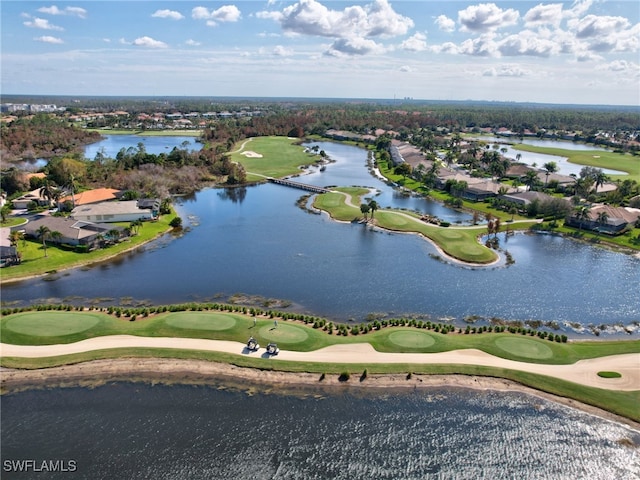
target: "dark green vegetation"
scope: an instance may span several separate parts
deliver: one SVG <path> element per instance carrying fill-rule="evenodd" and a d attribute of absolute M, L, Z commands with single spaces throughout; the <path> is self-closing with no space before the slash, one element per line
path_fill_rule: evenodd
<path fill-rule="evenodd" d="M 611 371 L 600 371 L 597 375 L 603 378 L 621 378 L 622 375 L 620 373 Z"/>
<path fill-rule="evenodd" d="M 300 316 L 287 322 L 275 312 L 266 312 L 235 306 L 216 305 L 214 311 L 205 311 L 202 305 L 190 305 L 191 311 L 170 311 L 174 307 L 159 307 L 162 313 L 149 316 L 150 312 L 128 316 L 104 311 L 33 311 L 6 315 L 10 310 L 4 309 L 0 325 L 3 343 L 38 345 L 73 342 L 98 336 L 123 334 L 147 336 L 206 338 L 244 342 L 251 334 L 261 343 L 275 341 L 286 350 L 311 351 L 333 344 L 368 342 L 379 352 L 437 352 L 473 348 L 504 358 L 531 363 L 570 364 L 582 359 L 618 354 L 640 352 L 640 341 L 558 343 L 516 333 L 485 333 L 481 335 L 466 334 L 460 329 L 456 335 L 445 325 L 438 325 L 437 330 L 419 326 L 384 328 L 371 323 L 368 335 L 335 335 L 327 323 L 314 317 Z M 197 359 L 230 363 L 239 366 L 263 369 L 340 375 L 343 382 L 349 381 L 353 371 L 363 372 L 359 381 L 365 381 L 368 375 L 390 373 L 479 375 L 506 378 L 543 391 L 572 398 L 639 421 L 637 405 L 640 400 L 640 392 L 618 392 L 588 387 L 544 376 L 500 368 L 457 365 L 385 364 L 327 364 L 281 361 L 275 363 L 259 358 L 214 352 L 145 348 L 129 348 L 98 351 L 38 359 L 3 357 L 1 363 L 3 367 L 33 369 L 105 358 L 142 357 Z M 252 314 L 257 314 L 257 326 L 253 325 Z M 274 329 L 274 317 L 282 321 Z M 175 306 L 181 310 L 187 306 Z"/>

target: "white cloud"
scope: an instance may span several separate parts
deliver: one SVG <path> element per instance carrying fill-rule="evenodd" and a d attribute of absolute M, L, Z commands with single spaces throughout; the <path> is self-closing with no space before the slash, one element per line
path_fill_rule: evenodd
<path fill-rule="evenodd" d="M 179 20 L 184 19 L 184 16 L 179 12 L 171 10 L 165 9 L 161 9 L 163 10 L 158 10 L 151 15 L 152 17 L 159 18 L 167 18 L 175 20 Z"/>
<path fill-rule="evenodd" d="M 24 25 L 31 28 L 37 28 L 46 30 L 50 30 L 63 31 L 63 28 L 49 23 L 48 19 L 42 19 L 37 17 L 32 20 L 23 22 Z"/>
<path fill-rule="evenodd" d="M 337 39 L 329 48 L 325 53 L 326 55 L 340 57 L 345 55 L 350 56 L 358 55 L 377 54 L 383 53 L 387 50 L 383 46 L 377 43 L 373 40 L 359 37 L 355 37 L 350 39 L 344 38 Z"/>
<path fill-rule="evenodd" d="M 426 35 L 418 32 L 403 42 L 402 41 L 401 48 L 405 50 L 420 52 L 418 51 L 425 51 L 427 48 Z"/>
<path fill-rule="evenodd" d="M 547 57 L 560 52 L 561 48 L 555 41 L 541 37 L 540 35 L 530 31 L 524 31 L 514 35 L 510 35 L 500 42 L 498 47 L 501 54 L 507 56 L 518 56 L 523 55 L 530 56 Z"/>
<path fill-rule="evenodd" d="M 131 44 L 135 46 L 139 46 L 151 48 L 167 48 L 167 44 L 161 41 L 159 41 L 147 36 L 136 38 Z"/>
<path fill-rule="evenodd" d="M 540 25 L 552 25 L 558 27 L 562 19 L 563 4 L 540 4 L 528 11 L 524 17 L 525 24 L 529 27 Z"/>
<path fill-rule="evenodd" d="M 521 77 L 530 75 L 532 73 L 530 71 L 522 69 L 522 68 L 516 65 L 504 65 L 497 69 L 493 67 L 482 72 L 482 76 L 497 77 Z"/>
<path fill-rule="evenodd" d="M 404 65 L 399 68 L 399 71 L 405 73 L 409 73 L 413 72 L 413 70 L 410 66 Z"/>
<path fill-rule="evenodd" d="M 468 39 L 461 43 L 457 49 L 458 53 L 474 56 L 489 57 L 499 57 L 500 55 L 498 45 L 495 41 L 494 34 L 486 34 L 474 39 Z"/>
<path fill-rule="evenodd" d="M 519 18 L 519 12 L 513 9 L 504 10 L 492 3 L 470 6 L 465 9 L 458 12 L 458 21 L 462 26 L 461 30 L 471 32 L 487 32 L 494 31 L 502 27 L 508 26 L 516 24 Z"/>
<path fill-rule="evenodd" d="M 55 5 L 48 7 L 42 7 L 37 10 L 38 12 L 45 13 L 51 15 L 66 15 L 77 16 L 83 19 L 87 17 L 87 12 L 84 8 L 78 7 L 67 7 L 61 10 Z"/>
<path fill-rule="evenodd" d="M 376 0 L 370 4 L 362 6 L 350 6 L 341 11 L 332 10 L 315 0 L 301 0 L 287 7 L 281 12 L 260 12 L 256 15 L 260 18 L 268 18 L 278 21 L 284 30 L 301 34 L 337 38 L 362 37 L 386 37 L 404 35 L 414 25 L 412 20 L 396 13 L 386 0 Z"/>
<path fill-rule="evenodd" d="M 575 22 L 576 38 L 590 38 L 609 34 L 626 29 L 630 26 L 628 19 L 621 17 L 604 16 L 588 15 L 576 23 Z"/>
<path fill-rule="evenodd" d="M 436 18 L 435 23 L 439 29 L 445 32 L 452 33 L 455 29 L 455 21 L 451 19 L 444 15 L 440 15 Z"/>
<path fill-rule="evenodd" d="M 40 36 L 42 37 L 38 37 L 34 38 L 34 40 L 45 43 L 56 44 L 62 44 L 65 42 L 61 39 L 56 37 L 50 36 Z"/>
<path fill-rule="evenodd" d="M 277 45 L 273 50 L 273 52 L 272 52 L 274 56 L 290 56 L 294 54 L 293 50 L 285 47 L 281 45 Z"/>
<path fill-rule="evenodd" d="M 600 69 L 615 72 L 621 72 L 640 73 L 640 65 L 630 62 L 623 60 L 616 60 L 608 64 L 601 66 Z"/>
<path fill-rule="evenodd" d="M 192 9 L 192 18 L 199 20 L 207 20 L 206 24 L 209 26 L 215 26 L 219 23 L 230 22 L 237 22 L 241 17 L 241 11 L 234 5 L 226 5 L 214 10 L 210 10 L 205 7 L 199 6 Z"/>
<path fill-rule="evenodd" d="M 192 39 L 190 39 L 186 41 L 185 44 L 189 46 L 200 46 L 201 44 L 201 43 L 196 41 Z"/>
<path fill-rule="evenodd" d="M 589 10 L 593 3 L 593 0 L 575 0 L 571 8 L 563 13 L 565 17 L 571 18 L 575 18 L 580 17 L 586 13 Z"/>

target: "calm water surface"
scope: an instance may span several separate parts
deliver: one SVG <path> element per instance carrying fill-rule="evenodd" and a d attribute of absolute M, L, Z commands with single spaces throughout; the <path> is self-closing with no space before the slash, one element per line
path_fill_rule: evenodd
<path fill-rule="evenodd" d="M 640 321 L 640 303 L 636 297 L 640 287 L 640 259 L 548 235 L 499 236 L 502 248 L 512 253 L 516 264 L 506 267 L 466 268 L 433 258 L 438 253 L 430 243 L 415 235 L 392 234 L 354 224 L 334 222 L 325 215 L 308 214 L 294 204 L 304 192 L 277 185 L 269 184 L 237 189 L 208 189 L 180 202 L 178 209 L 191 231 L 179 238 L 166 236 L 136 252 L 96 266 L 60 273 L 51 281 L 35 279 L 3 287 L 3 302 L 55 301 L 80 302 L 99 297 L 115 303 L 125 298 L 159 304 L 197 300 L 207 301 L 237 293 L 289 300 L 297 310 L 341 321 L 365 319 L 369 314 L 403 315 L 416 314 L 438 318 L 452 318 L 460 324 L 465 316 L 558 322 L 567 334 L 588 325 L 623 325 L 635 330 L 634 322 Z M 470 216 L 423 199 L 401 196 L 366 171 L 366 152 L 355 147 L 330 143 L 319 144 L 335 161 L 323 172 L 315 171 L 299 180 L 320 185 L 366 185 L 383 192 L 375 198 L 381 205 L 414 209 L 465 223 Z"/>
<path fill-rule="evenodd" d="M 625 441 L 640 442 L 640 432 L 525 394 L 446 389 L 433 389 L 404 394 L 337 394 L 322 398 L 243 393 L 203 387 L 114 384 L 90 390 L 78 388 L 27 392 L 2 397 L 2 459 L 61 459 L 77 461 L 78 472 L 46 478 L 214 479 L 475 479 L 479 478 L 610 479 L 636 479 L 640 473 L 640 455 L 637 449 L 624 446 Z M 33 478 L 7 475 L 2 478 Z"/>

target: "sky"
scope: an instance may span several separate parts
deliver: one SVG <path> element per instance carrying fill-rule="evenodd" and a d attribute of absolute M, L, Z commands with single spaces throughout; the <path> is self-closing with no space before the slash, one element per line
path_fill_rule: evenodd
<path fill-rule="evenodd" d="M 0 1 L 1 29 L 0 94 L 56 95 L 293 97 L 503 101 L 567 104 L 640 105 L 640 2 L 636 0 L 517 1 L 475 2 L 464 0 L 347 0 L 184 1 L 180 0 L 42 2 L 30 0 Z"/>

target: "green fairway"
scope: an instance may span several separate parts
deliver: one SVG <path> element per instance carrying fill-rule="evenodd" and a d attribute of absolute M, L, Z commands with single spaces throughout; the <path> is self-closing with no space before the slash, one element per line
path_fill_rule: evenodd
<path fill-rule="evenodd" d="M 428 224 L 420 220 L 419 216 L 412 212 L 389 210 L 378 210 L 374 215 L 376 225 L 387 230 L 408 233 L 418 233 L 430 239 L 447 254 L 456 259 L 470 263 L 485 264 L 493 262 L 498 258 L 496 253 L 478 242 L 477 238 L 487 232 L 485 227 L 454 227 L 444 228 Z M 342 221 L 350 221 L 363 219 L 363 215 L 359 208 L 351 205 L 360 205 L 364 196 L 369 193 L 369 189 L 352 187 L 340 187 L 329 193 L 317 195 L 314 201 L 314 207 L 328 212 L 332 218 Z M 347 197 L 351 197 L 350 206 L 347 202 Z"/>
<path fill-rule="evenodd" d="M 499 337 L 495 342 L 498 347 L 507 352 L 515 356 L 530 359 L 547 359 L 553 357 L 553 352 L 543 340 L 516 338 L 512 337 Z"/>
<path fill-rule="evenodd" d="M 426 333 L 420 332 L 402 330 L 400 331 L 395 331 L 390 334 L 388 338 L 391 343 L 408 348 L 422 349 L 431 346 L 436 343 L 434 337 Z"/>
<path fill-rule="evenodd" d="M 299 173 L 301 166 L 312 164 L 322 158 L 318 155 L 304 152 L 304 148 L 298 144 L 301 139 L 284 137 L 271 136 L 269 137 L 254 137 L 240 142 L 234 146 L 231 155 L 232 160 L 243 165 L 247 173 L 247 180 L 252 181 L 260 181 L 267 177 L 279 178 Z"/>
<path fill-rule="evenodd" d="M 304 342 L 309 338 L 308 332 L 308 328 L 301 325 L 281 322 L 276 326 L 272 323 L 267 324 L 259 328 L 259 336 L 264 339 L 270 342 L 277 342 L 280 344 L 290 346 Z"/>
<path fill-rule="evenodd" d="M 627 154 L 623 154 L 600 150 L 570 150 L 555 148 L 540 147 L 522 144 L 517 144 L 513 148 L 524 151 L 566 157 L 568 161 L 575 164 L 615 170 L 629 173 L 626 175 L 608 175 L 613 179 L 618 179 L 623 180 L 628 178 L 640 182 L 640 157 Z"/>
<path fill-rule="evenodd" d="M 43 315 L 39 312 L 29 312 L 14 316 L 4 324 L 4 328 L 19 334 L 31 336 L 54 337 L 65 336 L 79 333 L 90 329 L 100 323 L 100 318 L 96 315 L 75 313 L 73 312 L 50 312 L 46 315 Z"/>
<path fill-rule="evenodd" d="M 180 312 L 170 314 L 165 317 L 165 323 L 169 326 L 183 329 L 202 330 L 213 330 L 218 331 L 230 329 L 236 325 L 237 321 L 234 316 L 221 314 L 196 312 Z"/>

